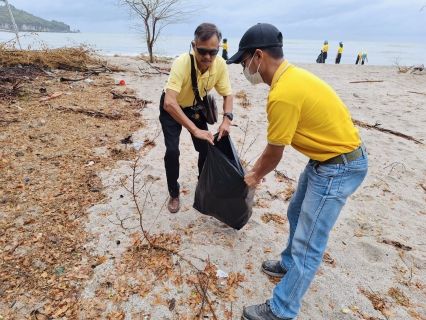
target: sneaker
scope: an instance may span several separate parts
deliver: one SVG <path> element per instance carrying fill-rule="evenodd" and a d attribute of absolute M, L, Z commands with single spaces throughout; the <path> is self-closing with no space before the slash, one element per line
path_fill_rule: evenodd
<path fill-rule="evenodd" d="M 262 263 L 262 271 L 271 276 L 280 278 L 284 277 L 287 272 L 287 271 L 283 269 L 280 263 L 280 261 L 276 260 L 267 260 Z"/>
<path fill-rule="evenodd" d="M 248 320 L 290 320 L 293 318 L 280 318 L 274 315 L 271 310 L 269 300 L 268 300 L 263 304 L 250 306 L 244 309 L 243 312 L 243 319 Z"/>
<path fill-rule="evenodd" d="M 179 196 L 175 198 L 170 196 L 169 199 L 168 205 L 168 209 L 171 213 L 175 213 L 179 211 L 180 207 L 180 203 Z"/>

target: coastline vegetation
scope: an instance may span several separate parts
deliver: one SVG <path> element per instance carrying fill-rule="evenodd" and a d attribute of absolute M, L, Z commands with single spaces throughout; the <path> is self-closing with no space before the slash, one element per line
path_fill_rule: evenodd
<path fill-rule="evenodd" d="M 56 20 L 48 21 L 43 19 L 26 12 L 22 10 L 18 9 L 12 5 L 10 5 L 11 10 L 18 28 L 18 31 L 23 32 L 62 32 L 66 33 L 75 32 L 80 32 L 78 31 L 71 31 L 70 26 L 62 22 L 54 21 Z M 6 6 L 0 6 L 0 29 L 13 31 L 13 26 Z"/>

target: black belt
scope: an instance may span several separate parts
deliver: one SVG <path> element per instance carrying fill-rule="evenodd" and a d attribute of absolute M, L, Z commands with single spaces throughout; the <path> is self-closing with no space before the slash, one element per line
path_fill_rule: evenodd
<path fill-rule="evenodd" d="M 358 148 L 352 151 L 351 152 L 336 156 L 320 163 L 325 164 L 344 164 L 343 155 L 348 163 L 355 160 L 359 158 L 363 155 L 363 152 L 366 152 L 366 148 L 363 142 Z"/>

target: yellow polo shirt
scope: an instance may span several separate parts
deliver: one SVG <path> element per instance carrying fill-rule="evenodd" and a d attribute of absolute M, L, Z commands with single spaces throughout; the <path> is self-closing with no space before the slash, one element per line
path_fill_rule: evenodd
<path fill-rule="evenodd" d="M 324 46 L 323 44 L 322 52 L 327 52 L 329 48 L 329 46 L 330 45 L 326 44 Z"/>
<path fill-rule="evenodd" d="M 228 43 L 223 43 L 222 46 L 223 50 L 226 50 L 227 52 L 228 48 Z"/>
<path fill-rule="evenodd" d="M 195 96 L 192 90 L 191 71 L 191 61 L 188 53 L 184 53 L 173 62 L 168 81 L 163 91 L 170 89 L 179 93 L 177 101 L 180 106 L 185 107 L 189 107 L 193 106 Z M 201 97 L 202 98 L 214 87 L 221 96 L 227 96 L 232 94 L 229 76 L 225 60 L 220 56 L 216 56 L 216 57 L 209 69 L 203 75 L 199 70 L 194 56 L 195 69 L 196 69 L 198 89 Z"/>
<path fill-rule="evenodd" d="M 340 47 L 339 45 L 338 49 L 338 53 L 342 53 L 343 51 L 343 47 Z"/>
<path fill-rule="evenodd" d="M 285 60 L 276 72 L 272 81 L 266 108 L 268 121 L 267 138 L 269 144 L 280 146 L 290 145 L 300 152 L 312 159 L 319 161 L 324 161 L 341 154 L 355 150 L 361 143 L 358 130 L 353 124 L 349 111 L 340 98 L 328 84 L 306 70 L 291 66 L 280 76 L 281 71 L 289 63 Z"/>

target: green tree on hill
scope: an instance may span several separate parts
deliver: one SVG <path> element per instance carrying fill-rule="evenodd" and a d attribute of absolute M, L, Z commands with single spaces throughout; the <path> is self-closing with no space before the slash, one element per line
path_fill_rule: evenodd
<path fill-rule="evenodd" d="M 70 32 L 70 26 L 64 23 L 53 20 L 49 21 L 43 19 L 35 16 L 24 11 L 16 8 L 11 4 L 10 7 L 19 31 L 33 31 L 40 32 L 44 31 L 53 32 Z M 6 6 L 0 6 L 0 29 L 13 30 L 12 23 Z"/>

